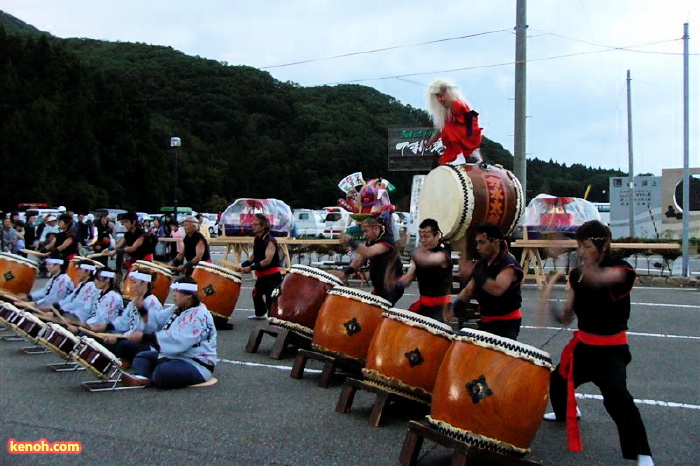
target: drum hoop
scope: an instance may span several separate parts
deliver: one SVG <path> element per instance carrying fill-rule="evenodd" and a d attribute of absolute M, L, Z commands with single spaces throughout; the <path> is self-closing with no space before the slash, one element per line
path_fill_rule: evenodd
<path fill-rule="evenodd" d="M 328 291 L 328 295 L 335 295 L 351 299 L 382 308 L 385 311 L 389 310 L 392 306 L 390 302 L 385 299 L 361 290 L 343 286 L 338 286 Z"/>
<path fill-rule="evenodd" d="M 194 268 L 194 270 L 205 270 L 227 278 L 233 279 L 235 282 L 240 283 L 242 282 L 241 275 L 229 269 L 217 265 L 204 262 L 199 262 Z"/>
<path fill-rule="evenodd" d="M 9 253 L 0 253 L 0 257 L 8 260 L 30 266 L 31 267 L 36 270 L 38 270 L 37 264 L 30 260 L 21 256 Z"/>
<path fill-rule="evenodd" d="M 461 215 L 456 228 L 454 234 L 450 235 L 451 239 L 458 239 L 464 236 L 473 216 L 474 203 L 469 201 L 474 195 L 473 183 L 471 179 L 466 173 L 462 166 L 444 165 L 446 167 L 451 170 L 453 175 L 459 183 L 462 189 L 462 201 L 463 203 Z"/>
<path fill-rule="evenodd" d="M 272 317 L 268 317 L 268 321 L 270 325 L 281 327 L 289 330 L 304 337 L 311 339 L 313 336 L 313 329 L 288 321 Z"/>
<path fill-rule="evenodd" d="M 45 323 L 33 314 L 29 312 L 20 310 L 20 314 L 26 319 L 43 326 Z"/>
<path fill-rule="evenodd" d="M 294 274 L 298 274 L 306 276 L 311 278 L 315 278 L 327 284 L 335 286 L 342 286 L 343 282 L 337 277 L 321 270 L 316 268 L 299 264 L 295 264 L 290 267 L 288 272 Z"/>
<path fill-rule="evenodd" d="M 420 328 L 442 337 L 449 339 L 454 338 L 454 333 L 448 325 L 412 312 L 396 308 L 392 308 L 382 314 L 382 317 L 391 318 L 399 321 L 413 327 Z"/>
<path fill-rule="evenodd" d="M 405 397 L 430 405 L 432 398 L 432 394 L 421 388 L 408 385 L 399 379 L 393 377 L 389 377 L 373 369 L 362 368 L 362 372 L 365 377 L 363 382 L 377 387 L 383 390 L 393 392 Z"/>
<path fill-rule="evenodd" d="M 513 221 L 509 228 L 507 232 L 504 232 L 505 235 L 510 235 L 515 229 L 520 219 L 524 213 L 524 196 L 521 183 L 515 175 L 510 171 L 506 169 L 503 169 L 515 187 L 517 200 L 516 205 L 516 211 L 514 216 Z"/>
<path fill-rule="evenodd" d="M 113 362 L 120 364 L 120 362 L 117 356 L 91 337 L 84 336 L 80 338 L 81 343 L 81 347 L 76 349 L 76 354 L 79 353 L 83 346 L 88 347 L 95 350 L 109 359 Z"/>
<path fill-rule="evenodd" d="M 551 371 L 554 367 L 552 364 L 550 354 L 535 347 L 483 331 L 465 328 L 459 331 L 468 335 L 460 334 L 455 335 L 451 338 L 456 341 L 462 341 L 474 344 L 478 346 L 495 350 L 516 358 L 528 360 L 536 365 L 544 367 Z"/>
<path fill-rule="evenodd" d="M 428 422 L 437 428 L 439 432 L 455 439 L 482 449 L 492 451 L 510 456 L 516 456 L 521 457 L 530 452 L 531 448 L 524 449 L 508 443 L 453 426 L 448 423 L 436 419 L 429 415 L 426 418 Z"/>
<path fill-rule="evenodd" d="M 133 267 L 137 268 L 141 267 L 147 269 L 153 270 L 161 273 L 169 277 L 173 277 L 173 273 L 168 269 L 162 266 L 153 263 L 149 261 L 139 260 L 134 262 Z"/>

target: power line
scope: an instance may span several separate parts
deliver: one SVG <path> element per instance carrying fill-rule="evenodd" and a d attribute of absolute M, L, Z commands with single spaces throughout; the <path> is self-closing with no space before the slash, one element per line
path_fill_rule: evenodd
<path fill-rule="evenodd" d="M 404 48 L 413 47 L 431 44 L 463 39 L 510 31 L 510 29 L 503 29 L 499 30 L 496 30 L 461 36 L 434 40 L 425 42 L 401 45 L 382 48 L 363 51 L 354 52 L 321 58 L 311 59 L 283 64 L 267 66 L 259 68 L 260 70 L 275 68 L 290 66 L 334 59 L 366 54 L 374 53 Z"/>

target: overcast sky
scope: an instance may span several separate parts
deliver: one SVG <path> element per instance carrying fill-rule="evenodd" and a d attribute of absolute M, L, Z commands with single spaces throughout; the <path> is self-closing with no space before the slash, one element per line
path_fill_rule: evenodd
<path fill-rule="evenodd" d="M 0 0 L 0 9 L 58 37 L 79 37 L 170 46 L 187 54 L 265 69 L 280 81 L 292 81 L 305 86 L 341 83 L 356 83 L 373 87 L 415 107 L 424 108 L 427 83 L 438 77 L 452 79 L 479 115 L 486 136 L 513 151 L 514 50 L 515 0 L 449 0 L 441 2 L 377 0 L 279 0 Z M 683 23 L 690 23 L 691 142 L 690 166 L 700 166 L 698 151 L 698 55 L 700 48 L 700 8 L 696 0 L 529 0 L 528 5 L 527 157 L 628 170 L 626 70 L 632 70 L 634 172 L 661 174 L 661 168 L 681 168 L 683 163 Z M 322 60 L 317 59 L 398 46 L 390 50 Z M 308 63 L 278 66 L 313 59 Z M 432 44 L 408 46 L 438 40 Z"/>

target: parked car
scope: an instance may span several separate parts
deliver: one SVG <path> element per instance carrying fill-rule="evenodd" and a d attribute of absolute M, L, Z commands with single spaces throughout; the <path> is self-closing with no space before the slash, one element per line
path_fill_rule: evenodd
<path fill-rule="evenodd" d="M 326 207 L 323 209 L 326 213 L 325 219 L 325 225 L 323 233 L 325 237 L 333 239 L 338 238 L 339 234 L 347 229 L 353 222 L 349 212 L 343 208 L 339 207 Z"/>
<path fill-rule="evenodd" d="M 296 236 L 324 237 L 325 221 L 325 211 L 318 211 L 310 209 L 294 209 L 293 211 Z"/>

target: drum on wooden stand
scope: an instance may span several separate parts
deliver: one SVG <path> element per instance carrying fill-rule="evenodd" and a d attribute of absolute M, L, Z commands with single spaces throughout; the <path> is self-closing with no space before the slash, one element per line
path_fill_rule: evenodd
<path fill-rule="evenodd" d="M 338 278 L 317 268 L 295 264 L 289 270 L 282 282 L 279 295 L 273 303 L 268 320 L 271 324 L 286 328 L 304 337 L 311 338 L 319 311 L 329 291 L 336 286 L 340 286 L 344 283 Z"/>
<path fill-rule="evenodd" d="M 105 380 L 113 380 L 116 375 L 121 373 L 121 361 L 111 352 L 92 338 L 83 336 L 80 339 L 78 346 L 72 353 L 72 357 L 76 362 L 90 371 L 99 378 Z"/>
<path fill-rule="evenodd" d="M 18 334 L 34 344 L 37 343 L 38 336 L 44 331 L 46 324 L 36 316 L 29 312 L 21 310 L 19 311 L 21 318 L 15 322 L 13 330 Z"/>
<path fill-rule="evenodd" d="M 445 239 L 454 244 L 465 238 L 469 241 L 474 240 L 469 233 L 480 224 L 487 221 L 497 224 L 505 236 L 512 232 L 524 212 L 525 200 L 520 183 L 513 173 L 498 165 L 476 164 L 444 165 L 432 170 L 424 179 L 420 195 L 419 208 L 421 219 L 430 218 L 437 220 Z M 472 248 L 465 245 L 452 249 L 466 251 L 467 258 L 472 258 Z"/>
<path fill-rule="evenodd" d="M 382 320 L 382 314 L 390 309 L 391 303 L 384 299 L 361 290 L 340 286 L 330 290 L 319 312 L 314 328 L 312 343 L 312 349 L 339 357 L 354 360 L 364 364 L 371 339 Z"/>
<path fill-rule="evenodd" d="M 71 279 L 76 286 L 80 283 L 79 273 L 79 263 L 82 261 L 86 261 L 93 265 L 98 269 L 103 268 L 104 264 L 86 257 L 80 256 L 76 256 L 70 260 L 68 268 L 66 273 Z"/>
<path fill-rule="evenodd" d="M 463 329 L 458 336 L 454 336 L 450 347 L 440 368 L 433 392 L 431 413 L 428 419 L 442 433 L 464 442 L 500 453 L 521 456 L 528 452 L 544 414 L 548 401 L 550 373 L 553 368 L 549 354 L 534 347 L 477 330 Z"/>
<path fill-rule="evenodd" d="M 449 326 L 433 319 L 408 311 L 397 309 L 389 309 L 384 316 L 370 343 L 364 368 L 365 382 L 418 401 L 429 404 L 435 381 L 442 360 L 450 345 L 450 338 L 454 333 Z"/>
<path fill-rule="evenodd" d="M 152 294 L 156 296 L 162 304 L 166 302 L 173 279 L 173 273 L 167 268 L 151 262 L 139 260 L 132 264 L 131 270 L 137 270 L 141 272 L 154 275 L 152 285 Z M 131 289 L 132 286 L 131 281 L 127 276 L 122 283 L 122 293 L 123 297 L 130 300 L 133 299 L 134 293 Z"/>
<path fill-rule="evenodd" d="M 47 323 L 44 329 L 37 339 L 37 343 L 53 351 L 64 359 L 70 359 L 70 355 L 77 347 L 80 341 L 75 335 L 63 327 L 55 323 Z"/>
<path fill-rule="evenodd" d="M 211 313 L 215 316 L 228 320 L 233 312 L 237 303 L 240 294 L 241 284 L 241 275 L 227 268 L 220 266 L 204 262 L 200 262 L 193 268 L 192 277 L 196 280 L 198 287 L 198 294 L 200 301 L 204 303 Z"/>
<path fill-rule="evenodd" d="M 0 253 L 0 290 L 16 294 L 23 294 L 28 295 L 31 291 L 35 281 L 38 270 L 38 266 L 30 260 L 21 256 L 9 253 Z"/>
<path fill-rule="evenodd" d="M 16 331 L 16 326 L 18 322 L 22 319 L 23 311 L 19 309 L 10 303 L 3 300 L 0 304 L 0 324 L 8 326 L 11 330 Z"/>

